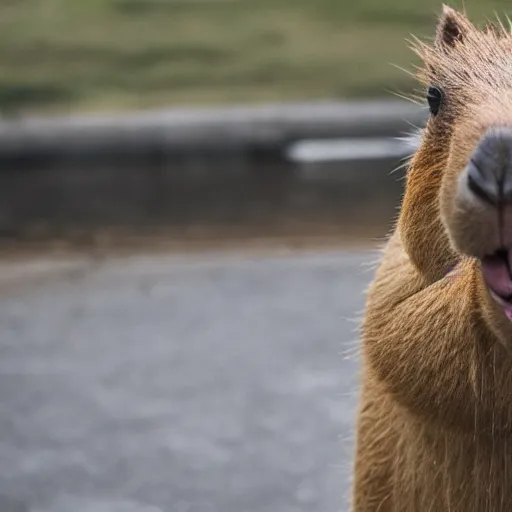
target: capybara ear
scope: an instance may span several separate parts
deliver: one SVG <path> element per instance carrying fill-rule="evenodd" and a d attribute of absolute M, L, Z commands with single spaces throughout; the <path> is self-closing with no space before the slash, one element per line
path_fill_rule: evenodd
<path fill-rule="evenodd" d="M 451 49 L 458 43 L 463 43 L 466 35 L 472 28 L 471 22 L 461 13 L 446 5 L 443 5 L 443 10 L 437 26 L 436 37 L 436 45 L 445 49 Z"/>

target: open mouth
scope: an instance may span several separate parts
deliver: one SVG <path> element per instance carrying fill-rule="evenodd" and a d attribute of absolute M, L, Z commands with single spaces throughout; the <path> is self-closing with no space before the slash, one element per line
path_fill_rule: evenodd
<path fill-rule="evenodd" d="M 512 321 L 512 249 L 503 248 L 498 250 L 493 254 L 484 257 L 481 262 L 483 276 L 491 295 L 495 301 L 502 306 L 507 317 Z"/>

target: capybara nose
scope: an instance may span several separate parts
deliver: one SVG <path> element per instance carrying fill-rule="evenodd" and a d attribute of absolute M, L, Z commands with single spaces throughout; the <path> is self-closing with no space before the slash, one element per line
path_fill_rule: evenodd
<path fill-rule="evenodd" d="M 482 138 L 472 156 L 468 165 L 467 174 L 468 186 L 475 195 L 485 202 L 494 206 L 512 204 L 512 128 L 506 127 L 496 127 L 489 130 Z"/>

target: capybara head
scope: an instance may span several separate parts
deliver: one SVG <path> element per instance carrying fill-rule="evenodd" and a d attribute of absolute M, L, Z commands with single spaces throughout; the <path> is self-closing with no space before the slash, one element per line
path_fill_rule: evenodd
<path fill-rule="evenodd" d="M 462 14 L 445 5 L 439 21 L 435 41 L 431 44 L 415 41 L 414 48 L 424 62 L 424 66 L 419 70 L 420 81 L 425 87 L 430 116 L 421 137 L 420 148 L 412 160 L 401 220 L 404 243 L 412 259 L 425 274 L 436 278 L 441 269 L 446 270 L 458 259 L 467 257 L 480 259 L 484 278 L 492 296 L 508 317 L 512 319 L 512 40 L 511 27 L 499 23 L 478 29 Z"/>

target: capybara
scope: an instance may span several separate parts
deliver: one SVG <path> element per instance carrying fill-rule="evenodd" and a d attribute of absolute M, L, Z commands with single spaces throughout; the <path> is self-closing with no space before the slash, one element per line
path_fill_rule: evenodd
<path fill-rule="evenodd" d="M 478 28 L 461 13 L 445 5 L 439 20 L 435 37 L 430 44 L 415 40 L 412 45 L 424 63 L 417 72 L 430 110 L 426 125 L 419 135 L 419 148 L 408 164 L 405 192 L 396 225 L 384 248 L 374 278 L 368 290 L 362 328 L 362 380 L 357 426 L 357 440 L 352 503 L 353 512 L 512 512 L 512 37 L 510 24 L 494 23 Z"/>

